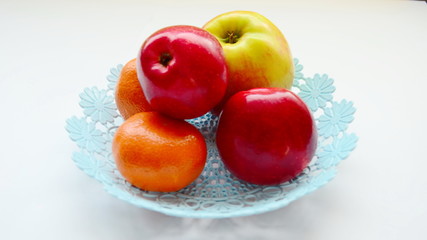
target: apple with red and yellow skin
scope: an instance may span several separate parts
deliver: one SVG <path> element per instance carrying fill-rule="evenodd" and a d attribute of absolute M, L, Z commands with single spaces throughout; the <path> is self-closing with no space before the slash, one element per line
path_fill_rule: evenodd
<path fill-rule="evenodd" d="M 217 147 L 224 164 L 230 172 L 240 179 L 253 184 L 266 185 L 276 185 L 291 180 L 303 171 L 314 156 L 317 145 L 317 132 L 314 119 L 308 107 L 294 92 L 281 88 L 258 88 L 236 93 L 225 104 L 219 120 L 216 138 Z"/>
<path fill-rule="evenodd" d="M 290 89 L 292 86 L 294 75 L 294 67 L 291 52 L 286 39 L 280 30 L 270 21 L 265 17 L 258 13 L 249 11 L 235 11 L 218 15 L 202 27 L 215 36 L 219 41 L 223 48 L 229 73 L 229 81 L 225 98 L 223 100 L 221 105 L 225 103 L 228 98 L 239 91 L 255 88 L 268 87 L 274 87 Z"/>
<path fill-rule="evenodd" d="M 157 111 L 174 118 L 187 119 L 198 117 L 208 112 L 221 101 L 225 93 L 228 80 L 227 67 L 222 47 L 215 37 L 205 30 L 197 27 L 186 25 L 178 25 L 164 28 L 151 35 L 143 44 L 138 54 L 136 68 L 137 66 L 137 75 L 146 98 L 153 110 Z"/>

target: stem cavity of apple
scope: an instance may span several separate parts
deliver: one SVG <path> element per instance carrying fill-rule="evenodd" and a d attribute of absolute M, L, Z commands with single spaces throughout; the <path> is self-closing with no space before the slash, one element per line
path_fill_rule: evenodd
<path fill-rule="evenodd" d="M 231 31 L 226 32 L 225 41 L 223 42 L 233 44 L 237 42 L 240 37 L 240 35 L 235 32 Z"/>
<path fill-rule="evenodd" d="M 162 53 L 159 58 L 159 60 L 160 64 L 161 64 L 165 67 L 167 67 L 169 63 L 172 59 L 172 55 L 168 53 Z"/>

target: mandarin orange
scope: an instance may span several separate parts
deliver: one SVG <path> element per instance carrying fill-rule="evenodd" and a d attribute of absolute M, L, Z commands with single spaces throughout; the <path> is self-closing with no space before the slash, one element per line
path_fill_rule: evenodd
<path fill-rule="evenodd" d="M 149 103 L 148 103 L 144 94 L 137 76 L 136 67 L 136 59 L 132 59 L 122 68 L 116 87 L 115 96 L 116 104 L 119 111 L 123 118 L 127 119 L 133 115 L 140 112 L 151 111 L 151 107 Z"/>
<path fill-rule="evenodd" d="M 138 188 L 149 191 L 170 192 L 180 190 L 194 181 L 201 173 L 205 165 L 207 154 L 207 149 L 205 141 L 201 133 L 193 126 L 183 120 L 170 118 L 159 113 L 155 112 L 142 112 L 134 115 L 126 120 L 117 130 L 113 139 L 112 149 L 114 158 L 118 169 L 125 179 Z"/>

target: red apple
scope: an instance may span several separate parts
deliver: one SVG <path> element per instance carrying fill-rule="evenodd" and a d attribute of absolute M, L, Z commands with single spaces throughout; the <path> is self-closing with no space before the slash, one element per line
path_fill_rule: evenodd
<path fill-rule="evenodd" d="M 250 183 L 264 185 L 273 185 L 285 182 L 297 176 L 309 163 L 314 155 L 317 144 L 317 133 L 314 120 L 308 107 L 294 92 L 281 88 L 256 88 L 250 90 L 238 92 L 229 99 L 225 105 L 219 121 L 216 139 L 217 147 L 225 165 L 231 173 L 237 177 Z"/>
<path fill-rule="evenodd" d="M 225 93 L 227 85 L 227 67 L 221 46 L 216 38 L 206 31 L 198 27 L 181 25 L 163 28 L 150 36 L 144 43 L 141 48 L 137 58 L 137 69 L 138 77 L 147 100 L 153 109 L 175 118 L 187 119 L 197 117 L 202 115 L 209 111 L 220 102 Z"/>

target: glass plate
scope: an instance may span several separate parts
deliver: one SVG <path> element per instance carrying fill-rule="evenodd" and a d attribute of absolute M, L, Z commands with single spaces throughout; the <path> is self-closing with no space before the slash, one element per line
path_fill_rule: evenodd
<path fill-rule="evenodd" d="M 357 137 L 354 133 L 347 133 L 348 126 L 354 119 L 355 109 L 352 102 L 347 100 L 335 101 L 332 96 L 335 90 L 332 78 L 325 74 L 316 74 L 312 77 L 305 77 L 302 72 L 303 68 L 298 59 L 294 59 L 295 69 L 295 77 L 293 89 L 308 105 L 315 117 L 318 131 L 318 146 L 315 156 L 309 165 L 300 175 L 288 182 L 275 186 L 260 186 L 247 183 L 239 180 L 229 173 L 223 164 L 217 150 L 214 139 L 218 118 L 210 113 L 198 118 L 187 120 L 199 129 L 205 137 L 208 148 L 208 158 L 203 173 L 192 184 L 177 192 L 164 193 L 144 191 L 137 188 L 125 181 L 116 168 L 111 149 L 111 144 L 115 131 L 123 121 L 116 108 L 114 100 L 114 90 L 122 65 L 112 68 L 107 78 L 108 84 L 105 89 L 87 88 L 80 94 L 80 105 L 82 109 L 82 116 L 73 116 L 66 120 L 66 129 L 70 137 L 78 146 L 78 151 L 73 153 L 72 158 L 76 165 L 89 176 L 98 180 L 109 193 L 134 205 L 169 215 L 183 217 L 212 218 L 219 218 L 243 216 L 262 213 L 280 208 L 326 184 L 335 177 L 337 165 L 350 154 L 356 145 Z"/>

